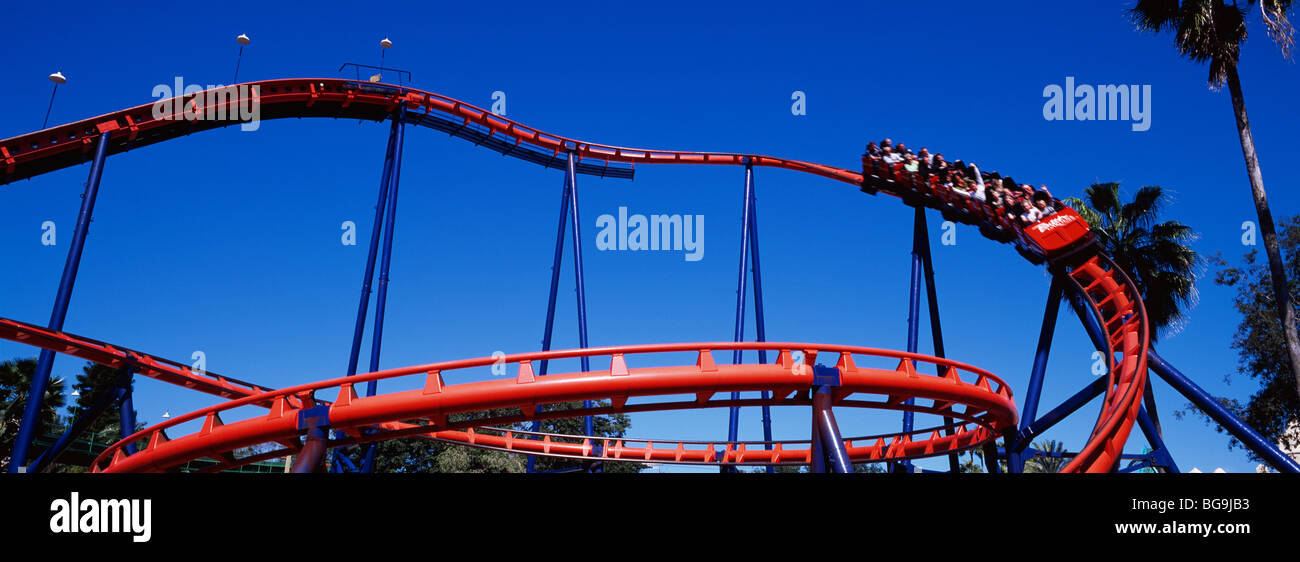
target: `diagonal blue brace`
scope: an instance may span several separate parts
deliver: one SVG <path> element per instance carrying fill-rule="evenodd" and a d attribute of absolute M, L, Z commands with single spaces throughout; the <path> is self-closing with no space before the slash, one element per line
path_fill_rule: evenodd
<path fill-rule="evenodd" d="M 1105 377 L 1097 377 L 1089 384 L 1045 415 L 1022 427 L 1013 440 L 1017 447 L 1014 452 L 1019 453 L 1026 449 L 1032 442 L 1034 438 L 1043 433 L 1073 413 L 1093 399 L 1105 392 L 1109 380 Z"/>
<path fill-rule="evenodd" d="M 1176 473 L 1180 472 L 1161 436 L 1160 431 L 1149 414 L 1145 406 L 1141 406 L 1139 410 L 1137 421 L 1152 450 L 1150 454 L 1153 467 L 1171 473 Z"/>
<path fill-rule="evenodd" d="M 1049 291 L 1048 300 L 1044 310 L 1044 316 L 1030 376 L 1029 387 L 1026 393 L 1018 432 L 1007 440 L 1008 471 L 1012 473 L 1022 472 L 1025 459 L 1020 453 L 1029 443 L 1019 441 L 1026 433 L 1037 415 L 1045 374 L 1064 289 L 1064 280 L 1059 273 L 1053 275 Z"/>
<path fill-rule="evenodd" d="M 1212 396 L 1197 385 L 1161 357 L 1153 349 L 1148 352 L 1148 366 L 1163 379 L 1219 424 L 1222 428 L 1235 437 L 1246 447 L 1278 471 L 1288 473 L 1300 473 L 1300 464 L 1267 441 L 1260 434 L 1223 406 Z"/>
<path fill-rule="evenodd" d="M 56 296 L 48 328 L 61 332 L 65 319 L 95 204 L 105 162 L 110 133 L 105 131 L 98 137 L 95 154 L 82 197 L 82 201 L 76 226 Z M 27 472 L 26 465 L 30 447 L 36 435 L 37 425 L 55 356 L 54 351 L 42 350 L 39 355 L 37 366 L 27 395 L 28 399 L 13 447 L 8 468 L 9 473 Z"/>

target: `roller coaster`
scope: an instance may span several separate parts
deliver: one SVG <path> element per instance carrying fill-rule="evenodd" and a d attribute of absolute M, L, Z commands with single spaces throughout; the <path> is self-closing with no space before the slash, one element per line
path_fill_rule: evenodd
<path fill-rule="evenodd" d="M 1031 441 L 1099 396 L 1105 396 L 1089 438 L 1069 458 L 1061 472 L 1179 471 L 1161 435 L 1148 373 L 1156 373 L 1277 470 L 1300 473 L 1300 466 L 1231 414 L 1153 350 L 1145 307 L 1134 281 L 1105 254 L 1082 217 L 1067 208 L 1024 229 L 941 186 L 936 178 L 864 157 L 861 171 L 755 154 L 635 149 L 585 142 L 544 132 L 452 98 L 406 86 L 340 79 L 305 78 L 251 82 L 237 86 L 253 92 L 262 120 L 289 118 L 346 118 L 392 123 L 348 367 L 345 376 L 276 389 L 201 370 L 135 350 L 65 332 L 62 328 L 107 156 L 241 122 L 230 98 L 209 92 L 177 96 L 162 114 L 150 103 L 0 141 L 0 186 L 91 161 L 78 222 L 50 322 L 45 326 L 0 317 L 0 337 L 42 349 L 30 396 L 43 396 L 55 352 L 120 370 L 119 387 L 84 416 L 94 418 L 119 401 L 124 427 L 133 427 L 129 380 L 139 375 L 218 397 L 224 401 L 124 436 L 92 461 L 91 472 L 168 472 L 202 459 L 207 473 L 293 455 L 292 472 L 317 472 L 331 449 L 371 443 L 360 468 L 336 453 L 332 470 L 373 471 L 374 442 L 408 436 L 530 455 L 581 459 L 593 467 L 605 462 L 646 462 L 706 465 L 732 472 L 743 466 L 808 465 L 813 472 L 853 472 L 857 463 L 885 462 L 895 471 L 922 472 L 911 460 L 946 455 L 952 472 L 957 472 L 957 452 L 980 448 L 991 471 L 1021 472 L 1026 457 L 1054 453 L 1032 450 Z M 444 132 L 507 156 L 565 172 L 542 351 L 504 356 L 445 361 L 388 370 L 377 369 L 405 130 L 408 124 Z M 746 171 L 735 341 L 601 347 L 587 347 L 577 177 L 631 179 L 637 165 L 716 165 L 741 167 Z M 765 341 L 753 168 L 770 167 L 812 174 L 851 185 L 872 196 L 893 196 L 914 209 L 908 350 L 895 351 L 845 345 Z M 983 236 L 1011 246 L 1032 263 L 1045 265 L 1053 277 L 1029 386 L 1018 408 L 1010 387 L 996 375 L 944 356 L 924 210 L 938 209 L 947 219 L 978 227 Z M 1107 366 L 1107 372 L 1045 415 L 1038 416 L 1038 404 L 1061 299 L 1073 307 Z M 600 437 L 592 431 L 591 416 L 602 414 L 729 407 L 728 438 L 714 442 Z M 570 224 L 578 305 L 580 349 L 550 350 L 559 270 Z M 29 455 L 39 400 L 30 400 L 9 467 L 12 472 L 46 471 L 87 420 L 78 420 L 59 441 L 34 458 Z M 834 416 L 835 407 L 901 411 L 904 426 L 897 432 L 844 437 Z M 807 406 L 813 415 L 809 440 L 772 440 L 769 411 L 772 406 Z M 446 385 L 444 373 L 500 363 L 512 366 L 514 378 Z M 358 373 L 361 337 L 365 329 L 377 258 L 380 267 L 369 372 Z M 737 413 L 741 407 L 763 408 L 764 441 L 737 440 Z M 921 285 L 925 283 L 936 355 L 917 354 Z M 585 436 L 538 432 L 540 419 L 586 417 Z M 758 342 L 743 342 L 746 289 L 751 271 Z M 416 377 L 419 389 L 379 394 L 378 381 Z M 1124 448 L 1136 425 L 1151 445 L 1150 453 L 1126 454 Z M 550 360 L 580 359 L 579 372 L 549 374 Z M 231 410 L 251 405 L 267 413 L 227 422 Z M 913 421 L 917 412 L 944 419 L 942 425 L 918 428 Z M 645 366 L 684 354 L 695 356 L 692 365 Z M 237 458 L 238 449 L 270 445 L 267 451 Z M 743 351 L 758 351 L 759 363 L 742 363 Z M 581 409 L 555 409 L 546 406 L 579 401 Z M 730 351 L 732 364 L 718 363 L 714 353 Z M 198 421 L 198 429 L 182 433 L 180 425 Z M 530 421 L 533 430 L 510 429 Z"/>

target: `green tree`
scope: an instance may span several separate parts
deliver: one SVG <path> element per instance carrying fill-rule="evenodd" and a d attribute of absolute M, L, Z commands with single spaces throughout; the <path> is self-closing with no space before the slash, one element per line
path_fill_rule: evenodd
<path fill-rule="evenodd" d="M 1259 388 L 1245 404 L 1233 399 L 1219 398 L 1221 402 L 1272 442 L 1282 442 L 1291 447 L 1300 446 L 1286 431 L 1289 420 L 1300 420 L 1300 400 L 1291 388 L 1291 358 L 1286 350 L 1285 337 L 1279 326 L 1271 285 L 1270 267 L 1259 262 L 1257 249 L 1245 253 L 1242 267 L 1231 267 L 1218 255 L 1210 259 L 1218 268 L 1215 278 L 1216 284 L 1237 289 L 1233 304 L 1242 317 L 1233 338 L 1232 345 L 1239 355 L 1236 373 L 1258 381 Z M 1300 215 L 1281 220 L 1280 247 L 1291 282 L 1289 288 L 1292 304 L 1300 300 L 1300 229 Z M 1231 439 L 1229 449 L 1240 445 L 1236 439 Z M 1189 407 L 1186 411 L 1200 412 Z"/>
<path fill-rule="evenodd" d="M 14 443 L 27 402 L 27 394 L 38 361 L 33 358 L 11 360 L 0 363 L 0 418 L 3 422 L 3 426 L 0 430 L 0 472 L 7 470 Z M 41 411 L 38 421 L 39 425 L 35 435 L 40 435 L 49 429 L 57 427 L 59 420 L 59 411 L 65 404 L 63 378 L 51 378 L 46 388 Z"/>
<path fill-rule="evenodd" d="M 1300 399 L 1300 338 L 1297 334 L 1297 316 L 1262 178 L 1237 69 L 1241 47 L 1248 35 L 1246 21 L 1249 11 L 1257 8 L 1267 33 L 1280 48 L 1285 57 L 1290 58 L 1293 41 L 1293 28 L 1287 17 L 1292 5 L 1291 0 L 1250 0 L 1226 2 L 1221 0 L 1139 0 L 1129 13 L 1140 30 L 1152 32 L 1173 32 L 1179 53 L 1198 63 L 1209 63 L 1208 84 L 1215 90 L 1228 85 L 1241 146 L 1267 258 L 1272 301 L 1289 362 L 1292 392 Z"/>
<path fill-rule="evenodd" d="M 1122 202 L 1119 182 L 1092 184 L 1085 191 L 1085 200 L 1070 197 L 1064 202 L 1077 211 L 1092 227 L 1105 251 L 1133 280 L 1142 296 L 1150 324 L 1154 327 L 1151 337 L 1157 339 L 1159 329 L 1173 331 L 1180 327 L 1186 312 L 1196 301 L 1195 279 L 1200 258 L 1188 245 L 1196 236 L 1191 228 L 1175 221 L 1158 222 L 1158 216 L 1166 197 L 1160 186 L 1147 186 L 1140 188 L 1131 202 Z"/>
<path fill-rule="evenodd" d="M 114 392 L 121 370 L 93 363 L 88 361 L 76 378 L 76 382 L 73 388 L 78 395 L 76 401 L 68 410 L 69 420 L 74 420 L 87 412 L 104 393 Z M 87 427 L 87 432 L 93 432 L 97 439 L 119 439 L 126 436 L 120 433 L 119 401 L 114 401 Z M 142 429 L 143 425 L 137 422 L 135 429 Z M 133 389 L 133 380 L 130 385 Z"/>

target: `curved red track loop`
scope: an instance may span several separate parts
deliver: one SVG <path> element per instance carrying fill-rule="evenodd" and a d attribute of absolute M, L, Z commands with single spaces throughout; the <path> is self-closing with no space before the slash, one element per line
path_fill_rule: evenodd
<path fill-rule="evenodd" d="M 978 225 L 985 236 L 1004 242 L 1014 241 L 1020 250 L 1041 254 L 1034 243 L 1019 229 L 967 200 L 958 199 L 932 182 L 921 185 L 916 176 L 878 162 L 864 161 L 864 173 L 815 163 L 767 156 L 712 152 L 647 150 L 584 142 L 543 132 L 446 96 L 399 86 L 364 84 L 351 80 L 306 78 L 253 82 L 241 86 L 257 86 L 262 120 L 293 117 L 334 117 L 385 120 L 400 103 L 406 106 L 413 121 L 435 115 L 457 124 L 453 135 L 466 128 L 477 131 L 477 141 L 508 155 L 518 147 L 535 155 L 529 160 L 551 166 L 562 162 L 561 154 L 572 150 L 580 161 L 604 162 L 604 166 L 581 164 L 579 172 L 601 174 L 614 163 L 742 165 L 746 163 L 810 173 L 897 196 L 922 195 L 921 204 L 938 209 L 960 209 L 957 221 Z M 1098 315 L 1130 319 L 1106 324 L 1113 350 L 1123 354 L 1119 361 L 1112 360 L 1111 379 L 1101 417 L 1083 453 L 1066 467 L 1070 470 L 1109 471 L 1128 437 L 1144 389 L 1148 329 L 1142 303 L 1130 281 L 1101 255 L 1073 270 L 1070 276 L 1093 293 L 1089 298 Z M 0 141 L 0 185 L 85 162 L 99 133 L 110 133 L 108 153 L 113 154 L 198 131 L 237 124 L 236 120 L 185 118 L 180 108 L 188 104 L 204 114 L 209 109 L 231 109 L 232 103 L 196 107 L 193 96 L 183 96 L 175 111 L 154 116 L 152 103 Z M 229 379 L 204 382 L 189 381 L 179 372 L 158 369 L 157 376 L 171 382 L 194 383 L 196 388 L 223 392 L 242 387 L 247 391 L 252 386 Z M 549 155 L 551 160 L 538 160 L 535 154 Z"/>
<path fill-rule="evenodd" d="M 1087 301 L 1092 312 L 1098 318 L 1106 333 L 1109 382 L 1103 407 L 1090 439 L 1081 452 L 1063 468 L 1061 472 L 1110 472 L 1115 468 L 1139 411 L 1147 378 L 1146 360 L 1149 347 L 1149 334 L 1145 308 L 1131 279 L 1108 258 L 1099 255 L 1090 258 L 1070 271 L 1068 276 Z"/>
<path fill-rule="evenodd" d="M 729 406 L 729 399 L 712 400 L 714 394 L 736 391 L 772 391 L 771 399 L 748 401 L 776 405 L 807 405 L 809 400 L 797 396 L 812 386 L 812 369 L 791 359 L 791 351 L 802 350 L 810 363 L 819 352 L 837 353 L 841 384 L 835 392 L 837 406 L 910 410 L 953 417 L 962 424 L 954 436 L 942 435 L 936 430 L 925 440 L 902 435 L 868 444 L 846 442 L 855 461 L 936 455 L 977 445 L 1016 425 L 1015 405 L 1009 387 L 995 375 L 959 362 L 903 352 L 846 346 L 793 343 L 723 343 L 645 345 L 527 353 L 506 356 L 504 360 L 519 367 L 515 378 L 446 385 L 444 372 L 492 365 L 499 360 L 491 357 L 436 363 L 334 379 L 262 393 L 208 407 L 147 428 L 106 449 L 91 465 L 94 472 L 164 471 L 198 458 L 227 458 L 234 450 L 253 445 L 296 440 L 301 431 L 300 413 L 316 405 L 313 394 L 325 388 L 339 388 L 339 397 L 328 407 L 329 427 L 347 432 L 361 442 L 361 430 L 390 422 L 419 419 L 433 420 L 429 426 L 412 426 L 375 439 L 461 428 L 447 416 L 513 407 L 529 413 L 538 405 L 584 400 L 610 400 L 609 407 L 543 412 L 537 417 L 567 417 L 592 412 L 638 411 Z M 807 452 L 777 450 L 749 450 L 737 444 L 719 442 L 725 449 L 721 455 L 712 449 L 690 449 L 677 440 L 654 441 L 667 447 L 615 444 L 599 450 L 590 437 L 577 444 L 465 434 L 462 442 L 510 448 L 515 451 L 618 460 L 640 460 L 738 464 L 807 463 Z M 597 372 L 534 376 L 533 361 L 608 355 L 610 369 Z M 423 377 L 422 389 L 361 398 L 354 392 L 354 384 L 413 375 Z M 776 350 L 779 362 L 768 365 L 716 365 L 710 350 Z M 697 361 L 691 366 L 628 368 L 627 355 L 694 352 Z M 226 424 L 220 419 L 220 412 L 269 400 L 275 402 L 269 414 Z M 854 355 L 896 360 L 896 368 L 882 369 L 856 366 Z M 200 431 L 172 439 L 164 432 L 182 423 L 203 419 Z M 146 439 L 149 444 L 133 455 L 125 455 L 122 444 Z M 465 426 L 524 419 L 522 415 L 496 420 L 479 418 L 460 423 Z M 920 374 L 917 362 L 941 368 L 944 376 Z M 303 408 L 291 406 L 289 397 L 301 398 Z M 908 398 L 929 402 L 906 407 Z"/>
<path fill-rule="evenodd" d="M 71 355 L 113 368 L 133 364 L 137 374 L 224 398 L 245 397 L 272 392 L 270 388 L 229 378 L 210 372 L 197 372 L 182 364 L 118 346 L 5 318 L 0 318 L 0 338 Z M 899 433 L 846 439 L 847 448 L 857 460 L 901 459 L 935 454 L 935 447 L 942 446 L 946 450 L 967 448 L 985 440 L 989 435 L 982 427 L 952 426 L 957 434 L 950 444 L 942 444 L 937 432 L 943 428 L 919 429 L 905 436 Z M 580 437 L 482 428 L 487 434 L 455 430 L 430 431 L 424 426 L 395 422 L 381 425 L 387 432 L 400 431 L 409 436 L 412 428 L 419 428 L 418 436 L 449 443 L 510 451 L 522 450 L 513 445 L 515 435 L 535 436 L 545 442 L 531 454 L 573 458 L 590 458 L 593 449 L 567 445 Z M 614 460 L 642 460 L 649 453 L 653 461 L 681 463 L 728 463 L 733 453 L 743 460 L 748 449 L 756 446 L 762 450 L 762 443 L 722 443 L 723 452 L 711 456 L 702 450 L 678 455 L 671 446 L 668 452 L 653 451 L 657 442 L 662 450 L 665 440 L 625 439 L 594 439 L 602 458 Z M 807 464 L 808 446 L 806 441 L 774 442 L 775 452 L 766 457 L 774 464 Z M 295 440 L 286 439 L 279 442 L 290 446 L 273 454 L 237 459 L 229 455 L 220 455 L 214 470 L 224 470 L 264 459 L 296 453 L 298 446 Z M 288 396 L 291 408 L 302 409 L 304 402 L 300 396 Z M 254 403 L 269 408 L 275 404 L 273 398 Z M 924 413 L 936 413 L 932 406 L 911 409 Z M 786 400 L 774 402 L 781 404 L 802 403 L 802 400 Z M 393 434 L 387 433 L 363 441 L 378 440 Z M 328 406 L 331 402 L 315 400 L 314 404 Z M 344 444 L 361 443 L 362 439 L 350 439 Z"/>

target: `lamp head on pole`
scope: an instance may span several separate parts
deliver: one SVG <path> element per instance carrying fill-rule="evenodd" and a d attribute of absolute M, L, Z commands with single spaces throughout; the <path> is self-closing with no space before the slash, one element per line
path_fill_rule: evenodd
<path fill-rule="evenodd" d="M 382 39 L 380 43 L 382 48 L 386 49 L 391 47 L 393 44 L 392 42 L 389 38 L 385 37 L 386 38 Z"/>
<path fill-rule="evenodd" d="M 251 39 L 245 34 L 241 34 L 236 37 L 236 41 L 242 46 L 246 46 L 251 43 Z"/>
<path fill-rule="evenodd" d="M 67 80 L 65 76 L 59 71 L 49 75 L 48 78 L 50 81 L 56 84 L 64 84 Z"/>

